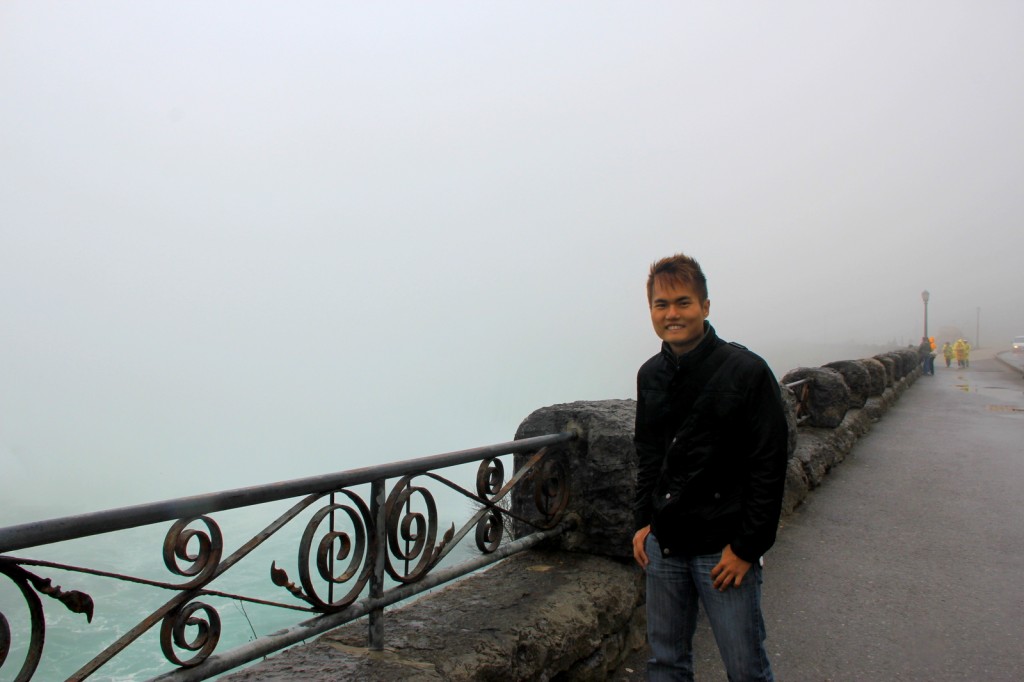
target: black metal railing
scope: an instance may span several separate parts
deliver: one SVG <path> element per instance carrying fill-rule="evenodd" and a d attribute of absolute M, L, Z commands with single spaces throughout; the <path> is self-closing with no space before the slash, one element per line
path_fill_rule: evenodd
<path fill-rule="evenodd" d="M 144 634 L 159 625 L 159 646 L 172 669 L 154 679 L 197 680 L 216 675 L 367 615 L 370 648 L 383 648 L 383 608 L 559 535 L 569 523 L 562 520 L 569 499 L 566 472 L 555 446 L 578 437 L 571 431 L 500 444 L 337 473 L 0 528 L 0 573 L 16 587 L 24 603 L 23 632 L 16 631 L 0 610 L 0 672 L 4 672 L 12 649 L 25 652 L 14 680 L 31 680 L 43 656 L 47 624 L 43 596 L 60 602 L 67 610 L 92 622 L 95 604 L 88 592 L 72 589 L 77 574 L 174 592 L 171 597 L 66 678 L 79 681 L 90 677 Z M 111 533 L 171 521 L 161 549 L 163 566 L 180 581 L 158 580 L 63 562 L 16 556 L 12 552 L 48 549 L 55 543 Z M 304 513 L 311 514 L 300 535 L 294 577 L 274 559 L 269 568 L 269 581 L 287 601 L 211 589 L 214 582 Z M 221 617 L 208 596 L 311 613 L 313 617 L 224 652 L 215 654 L 221 635 Z M 301 499 L 226 557 L 222 528 L 210 514 L 296 498 Z M 438 539 L 438 510 L 434 497 L 423 481 L 439 483 L 470 500 L 475 511 L 458 532 L 454 524 Z M 479 461 L 474 492 L 458 485 L 435 471 Z M 454 565 L 439 565 L 471 531 L 479 554 Z M 535 500 L 537 512 L 528 519 L 510 512 L 510 493 L 518 487 L 525 499 Z M 533 453 L 506 482 L 501 455 Z M 533 529 L 530 534 L 512 541 L 505 528 L 510 517 Z M 70 582 L 56 587 L 51 576 L 60 571 Z M 356 488 L 369 485 L 368 502 Z"/>

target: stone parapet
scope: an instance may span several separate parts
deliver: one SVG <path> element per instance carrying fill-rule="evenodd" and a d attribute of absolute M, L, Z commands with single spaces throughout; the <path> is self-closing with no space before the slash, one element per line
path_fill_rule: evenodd
<path fill-rule="evenodd" d="M 604 680 L 628 655 L 645 644 L 641 572 L 630 562 L 575 552 L 533 550 L 519 554 L 418 599 L 412 604 L 385 612 L 386 645 L 382 652 L 366 648 L 366 621 L 357 621 L 328 632 L 311 643 L 294 647 L 251 667 L 221 678 L 233 682 L 332 682 L 355 679 L 364 682 L 392 682 L 396 680 L 550 680 Z"/>

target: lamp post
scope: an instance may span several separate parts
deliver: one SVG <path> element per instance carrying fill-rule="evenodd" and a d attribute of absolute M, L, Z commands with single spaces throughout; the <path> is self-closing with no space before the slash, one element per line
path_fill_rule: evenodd
<path fill-rule="evenodd" d="M 921 295 L 924 305 L 924 337 L 928 339 L 928 304 L 930 296 L 929 292 L 926 289 Z"/>

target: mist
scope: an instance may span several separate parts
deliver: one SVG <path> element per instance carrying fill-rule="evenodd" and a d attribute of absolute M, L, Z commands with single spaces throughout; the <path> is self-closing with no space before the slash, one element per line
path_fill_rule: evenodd
<path fill-rule="evenodd" d="M 795 352 L 818 364 L 853 346 L 907 345 L 921 339 L 924 289 L 930 291 L 929 329 L 955 328 L 984 346 L 1004 346 L 1024 329 L 1020 292 L 1024 171 L 1024 6 L 1014 3 L 461 3 L 33 2 L 0 3 L 0 488 L 6 522 L 33 520 L 39 510 L 81 511 L 286 479 L 511 440 L 518 423 L 536 408 L 560 402 L 633 397 L 636 368 L 660 345 L 650 326 L 644 284 L 651 261 L 681 251 L 699 258 L 709 278 L 712 322 L 720 335 L 763 354 L 780 376 Z"/>

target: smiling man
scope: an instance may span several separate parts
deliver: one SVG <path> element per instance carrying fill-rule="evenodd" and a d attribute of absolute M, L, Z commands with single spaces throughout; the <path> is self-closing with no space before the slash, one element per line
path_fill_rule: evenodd
<path fill-rule="evenodd" d="M 774 542 L 779 521 L 787 461 L 788 430 L 777 383 L 764 360 L 740 345 L 721 341 L 706 319 L 711 311 L 705 276 L 696 260 L 679 253 L 651 265 L 647 286 L 652 324 L 662 343 L 661 351 L 639 369 L 635 437 L 638 466 L 633 554 L 647 576 L 648 640 L 653 654 L 647 670 L 649 680 L 693 680 L 692 638 L 695 630 L 699 602 L 703 604 L 731 682 L 774 680 L 764 645 L 766 634 L 761 612 L 762 556 Z"/>

